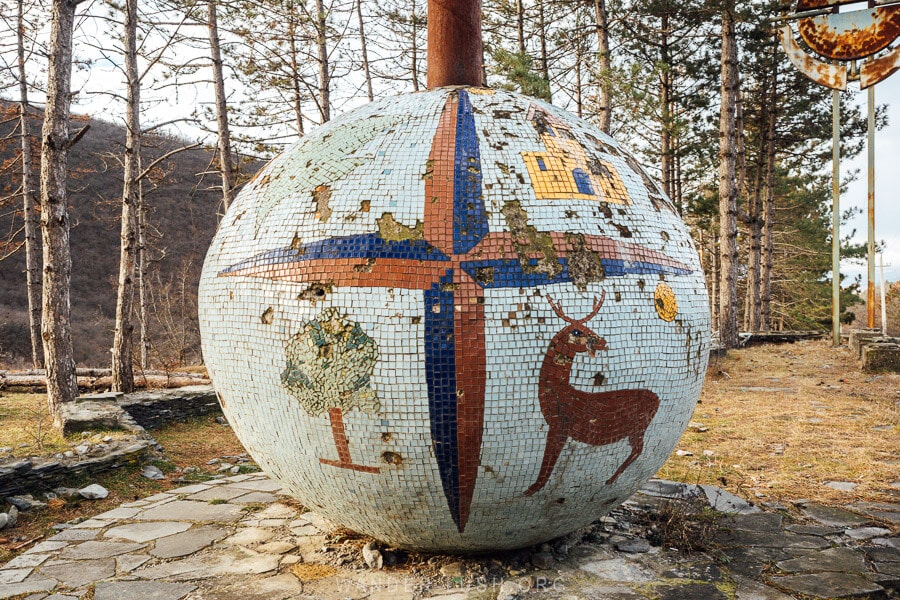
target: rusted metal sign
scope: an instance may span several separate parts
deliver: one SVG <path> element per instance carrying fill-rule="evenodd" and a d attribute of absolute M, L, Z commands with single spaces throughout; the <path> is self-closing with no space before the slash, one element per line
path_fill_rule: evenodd
<path fill-rule="evenodd" d="M 887 54 L 877 58 L 864 62 L 860 68 L 860 85 L 861 89 L 865 89 L 887 78 L 900 69 L 900 46 Z"/>
<path fill-rule="evenodd" d="M 840 346 L 840 258 L 839 239 L 840 107 L 839 90 L 845 90 L 850 76 L 859 80 L 861 89 L 868 89 L 868 294 L 868 327 L 874 327 L 875 185 L 874 159 L 875 105 L 874 85 L 900 70 L 900 45 L 893 45 L 900 36 L 900 0 L 869 0 L 865 9 L 840 12 L 840 6 L 864 3 L 851 0 L 798 0 L 794 14 L 783 14 L 777 21 L 797 21 L 800 36 L 808 48 L 803 48 L 794 37 L 791 25 L 785 25 L 778 30 L 781 43 L 793 65 L 810 79 L 833 90 L 833 341 L 835 346 Z"/>
<path fill-rule="evenodd" d="M 860 3 L 846 0 L 798 0 L 795 15 L 785 15 L 781 20 L 797 20 L 799 33 L 806 47 L 801 46 L 789 25 L 782 26 L 778 31 L 782 46 L 794 66 L 815 82 L 832 89 L 845 90 L 850 77 L 859 79 L 861 90 L 870 87 L 900 70 L 900 46 L 889 48 L 900 36 L 900 0 L 882 0 L 865 9 L 840 13 L 836 12 L 839 6 Z M 855 61 L 861 62 L 848 73 L 848 68 Z M 811 10 L 815 16 L 809 16 Z"/>
<path fill-rule="evenodd" d="M 789 59 L 796 68 L 809 78 L 823 86 L 839 90 L 847 90 L 848 76 L 846 65 L 838 64 L 833 64 L 818 60 L 803 50 L 794 38 L 791 27 L 786 25 L 778 30 L 782 45 Z"/>
<path fill-rule="evenodd" d="M 889 46 L 900 34 L 900 4 L 872 9 L 823 15 L 801 19 L 798 23 L 798 30 L 803 39 L 814 52 L 827 58 L 842 60 L 860 59 L 873 55 Z"/>
<path fill-rule="evenodd" d="M 862 4 L 861 0 L 798 0 L 797 7 L 798 11 L 804 11 L 822 8 L 828 8 L 837 7 L 854 4 Z M 887 2 L 877 2 L 874 4 L 887 4 Z"/>

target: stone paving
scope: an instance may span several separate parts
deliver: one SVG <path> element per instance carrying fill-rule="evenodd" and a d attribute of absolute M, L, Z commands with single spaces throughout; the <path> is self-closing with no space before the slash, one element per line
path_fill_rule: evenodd
<path fill-rule="evenodd" d="M 244 474 L 186 486 L 130 503 L 68 527 L 0 567 L 0 598 L 124 600 L 281 600 L 291 598 L 323 600 L 510 600 L 514 599 L 709 600 L 778 600 L 794 598 L 897 598 L 900 585 L 900 505 L 867 503 L 845 509 L 807 503 L 757 508 L 717 488 L 654 480 L 624 505 L 589 528 L 534 548 L 477 557 L 429 556 L 388 548 L 303 510 L 263 474 Z M 703 551 L 685 552 L 658 545 L 680 530 Z"/>

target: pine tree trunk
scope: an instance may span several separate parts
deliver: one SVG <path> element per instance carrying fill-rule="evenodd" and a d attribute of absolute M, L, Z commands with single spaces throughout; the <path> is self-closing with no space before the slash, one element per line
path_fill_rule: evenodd
<path fill-rule="evenodd" d="M 327 29 L 326 14 L 323 0 L 316 0 L 316 41 L 318 53 L 319 73 L 319 108 L 321 120 L 324 123 L 330 120 L 330 75 L 329 60 L 327 44 Z"/>
<path fill-rule="evenodd" d="M 419 82 L 418 47 L 417 43 L 418 39 L 418 27 L 417 8 L 416 1 L 412 0 L 411 5 L 411 16 L 410 20 L 411 24 L 411 74 L 413 89 L 414 93 L 419 91 Z"/>
<path fill-rule="evenodd" d="M 601 130 L 607 134 L 611 133 L 611 121 L 612 113 L 611 96 L 612 92 L 611 79 L 611 60 L 608 31 L 608 18 L 605 0 L 594 0 L 595 16 L 597 30 L 598 46 L 599 89 L 598 102 L 598 123 Z"/>
<path fill-rule="evenodd" d="M 712 274 L 710 288 L 711 326 L 713 331 L 718 331 L 720 322 L 719 315 L 719 293 L 721 277 L 721 272 L 719 258 L 719 232 L 717 227 L 714 232 L 711 255 L 712 263 Z"/>
<path fill-rule="evenodd" d="M 706 251 L 706 230 L 703 228 L 698 228 L 697 231 L 696 247 L 700 262 L 701 268 L 703 272 L 705 280 L 709 281 L 709 264 L 708 254 Z"/>
<path fill-rule="evenodd" d="M 453 2 L 445 0 L 429 0 L 427 8 L 428 29 L 427 48 L 428 63 L 427 78 L 427 88 L 432 89 L 454 85 L 485 85 L 484 57 L 484 46 L 482 42 L 482 19 L 481 0 L 460 0 Z"/>
<path fill-rule="evenodd" d="M 579 47 L 576 47 L 575 81 L 575 89 L 576 111 L 579 118 L 583 118 L 583 92 L 582 73 L 583 57 Z"/>
<path fill-rule="evenodd" d="M 47 375 L 48 407 L 57 428 L 63 427 L 58 407 L 63 403 L 74 401 L 78 394 L 71 335 L 70 298 L 71 261 L 67 204 L 67 168 L 69 144 L 69 123 L 73 33 L 76 3 L 69 0 L 53 0 L 51 10 L 50 49 L 45 111 L 42 133 L 41 174 L 41 220 L 44 274 L 42 292 L 42 320 L 41 331 Z"/>
<path fill-rule="evenodd" d="M 367 41 L 365 33 L 363 14 L 361 4 L 362 0 L 357 0 L 357 13 L 359 24 L 362 63 L 365 79 L 368 99 L 370 102 L 374 100 L 374 97 L 367 50 Z"/>
<path fill-rule="evenodd" d="M 672 171 L 672 153 L 671 130 L 672 117 L 671 112 L 671 86 L 669 40 L 668 34 L 669 20 L 669 13 L 664 13 L 662 18 L 661 31 L 660 61 L 663 69 L 660 82 L 661 133 L 660 147 L 662 183 L 665 193 L 670 199 L 674 197 Z"/>
<path fill-rule="evenodd" d="M 20 121 L 22 164 L 22 186 L 26 260 L 26 288 L 28 304 L 30 338 L 32 351 L 32 366 L 36 369 L 43 368 L 43 353 L 41 341 L 40 258 L 37 232 L 40 226 L 35 206 L 38 198 L 38 191 L 35 186 L 34 160 L 33 156 L 29 117 L 30 108 L 26 72 L 24 6 L 24 0 L 17 0 L 17 55 L 20 96 Z"/>
<path fill-rule="evenodd" d="M 722 43 L 721 72 L 722 86 L 720 119 L 719 180 L 720 255 L 721 275 L 719 294 L 719 333 L 721 343 L 727 348 L 738 347 L 737 292 L 738 258 L 737 241 L 736 139 L 738 134 L 735 129 L 735 117 L 738 82 L 736 37 L 733 7 L 726 7 L 722 12 Z"/>
<path fill-rule="evenodd" d="M 523 0 L 517 0 L 516 5 L 516 21 L 517 33 L 518 51 L 520 55 L 524 57 L 526 54 L 526 49 L 524 28 L 525 16 L 524 4 Z"/>
<path fill-rule="evenodd" d="M 763 94 L 757 129 L 761 133 L 754 168 L 754 175 L 753 188 L 749 192 L 749 203 L 747 221 L 749 236 L 749 246 L 747 270 L 747 277 L 745 327 L 748 331 L 757 332 L 761 330 L 761 262 L 763 227 L 762 202 L 768 143 L 768 98 Z"/>
<path fill-rule="evenodd" d="M 761 200 L 759 196 L 760 190 L 755 190 L 750 208 L 748 224 L 749 236 L 749 248 L 747 269 L 746 310 L 745 327 L 752 332 L 760 332 L 761 322 L 760 312 L 761 308 L 760 304 L 761 292 L 761 257 L 762 235 L 762 216 L 760 210 Z"/>
<path fill-rule="evenodd" d="M 541 51 L 540 58 L 541 73 L 543 78 L 547 84 L 547 102 L 552 101 L 552 95 L 550 91 L 550 85 L 549 62 L 547 46 L 547 35 L 545 18 L 544 3 L 540 2 L 537 3 L 539 11 L 539 28 L 540 50 Z"/>
<path fill-rule="evenodd" d="M 750 240 L 748 255 L 747 278 L 744 300 L 744 311 L 742 325 L 745 331 L 758 331 L 758 316 L 754 321 L 755 301 L 759 292 L 759 247 L 760 237 L 753 237 L 759 226 L 759 207 L 758 199 L 748 192 L 746 154 L 743 132 L 744 128 L 744 120 L 743 99 L 740 81 L 740 73 L 736 71 L 735 123 L 736 139 L 736 202 L 740 205 L 743 198 L 750 195 L 750 205 L 745 223 L 748 228 Z"/>
<path fill-rule="evenodd" d="M 678 138 L 674 150 L 674 160 L 673 160 L 675 172 L 673 177 L 674 185 L 674 195 L 671 199 L 680 216 L 683 212 L 683 181 L 682 160 L 680 138 Z"/>
<path fill-rule="evenodd" d="M 763 331 L 770 331 L 772 326 L 771 309 L 771 283 L 774 266 L 774 248 L 773 235 L 775 212 L 775 175 L 777 108 L 778 96 L 777 90 L 778 72 L 778 62 L 775 56 L 778 46 L 776 42 L 773 46 L 773 71 L 771 81 L 771 95 L 769 101 L 770 108 L 767 121 L 766 175 L 765 192 L 765 199 L 763 211 L 763 224 L 762 261 L 760 291 L 760 325 Z"/>
<path fill-rule="evenodd" d="M 137 63 L 137 0 L 126 0 L 124 6 L 125 14 L 124 33 L 125 55 L 125 71 L 127 84 L 126 109 L 126 134 L 120 239 L 120 254 L 114 339 L 112 353 L 112 390 L 130 394 L 134 389 L 133 360 L 133 331 L 132 312 L 137 238 L 138 172 L 141 142 L 140 119 L 140 82 Z"/>
<path fill-rule="evenodd" d="M 234 198 L 234 167 L 230 139 L 227 102 L 224 86 L 223 62 L 221 56 L 217 17 L 216 2 L 207 2 L 208 18 L 208 33 L 210 44 L 215 93 L 218 136 L 219 169 L 221 173 L 224 210 L 228 210 Z"/>
<path fill-rule="evenodd" d="M 749 288 L 747 288 L 744 295 L 743 310 L 743 314 L 740 320 L 741 324 L 741 328 L 745 331 L 750 331 L 750 315 L 751 311 L 750 306 L 750 299 Z"/>
<path fill-rule="evenodd" d="M 149 315 L 148 296 L 146 288 L 147 272 L 145 225 L 146 217 L 143 190 L 143 181 L 138 183 L 137 239 L 136 267 L 138 286 L 140 342 L 140 366 L 143 372 L 149 370 L 150 340 L 147 325 Z M 140 163 L 137 169 L 141 169 Z"/>
<path fill-rule="evenodd" d="M 743 198 L 747 192 L 746 188 L 747 184 L 746 179 L 747 170 L 746 161 L 746 152 L 743 133 L 745 120 L 744 119 L 743 101 L 740 78 L 740 74 L 736 67 L 735 72 L 735 123 L 734 128 L 735 132 L 736 164 L 736 194 L 738 199 Z"/>
<path fill-rule="evenodd" d="M 292 1 L 289 6 L 289 25 L 288 32 L 290 52 L 292 88 L 296 128 L 299 137 L 304 136 L 304 119 L 302 110 L 301 77 L 297 45 L 297 16 L 295 6 Z M 366 51 L 365 36 L 362 29 L 363 25 L 361 8 L 359 8 L 360 26 L 364 65 L 370 101 L 372 100 L 372 88 Z"/>

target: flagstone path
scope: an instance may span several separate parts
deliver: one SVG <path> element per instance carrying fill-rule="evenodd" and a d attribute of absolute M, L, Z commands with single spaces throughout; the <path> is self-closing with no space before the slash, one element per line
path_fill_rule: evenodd
<path fill-rule="evenodd" d="M 793 598 L 896 598 L 900 584 L 900 504 L 859 504 L 851 510 L 809 504 L 760 510 L 717 488 L 653 480 L 622 507 L 587 529 L 536 548 L 479 557 L 424 556 L 386 547 L 334 525 L 314 513 L 304 512 L 264 474 L 244 474 L 190 485 L 127 504 L 64 529 L 0 568 L 0 598 L 124 600 L 281 600 L 290 598 L 324 600 L 436 600 L 531 599 L 783 600 Z M 710 509 L 686 518 L 712 519 L 708 553 L 685 553 L 651 544 L 656 531 L 645 516 L 691 498 L 704 502 Z"/>

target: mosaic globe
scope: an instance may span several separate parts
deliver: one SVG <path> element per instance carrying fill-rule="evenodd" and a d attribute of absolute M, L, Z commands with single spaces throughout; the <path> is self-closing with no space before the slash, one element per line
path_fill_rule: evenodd
<path fill-rule="evenodd" d="M 452 87 L 386 99 L 366 105 L 324 125 L 267 165 L 243 190 L 225 216 L 206 258 L 200 289 L 200 319 L 205 359 L 232 428 L 260 466 L 309 508 L 345 526 L 397 546 L 428 551 L 466 552 L 522 547 L 547 540 L 589 524 L 627 498 L 660 468 L 685 430 L 699 394 L 708 360 L 709 312 L 703 272 L 689 233 L 665 195 L 639 163 L 612 138 L 562 110 L 522 95 L 484 88 Z"/>

